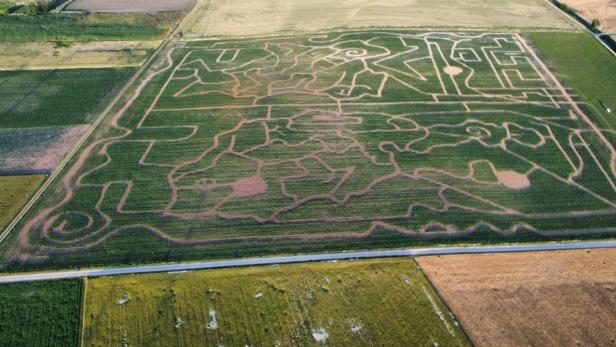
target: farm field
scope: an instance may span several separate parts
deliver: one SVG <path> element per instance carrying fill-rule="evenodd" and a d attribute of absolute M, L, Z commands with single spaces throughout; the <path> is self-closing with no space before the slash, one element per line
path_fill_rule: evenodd
<path fill-rule="evenodd" d="M 11 128 L 77 125 L 87 123 L 99 112 L 128 77 L 133 69 L 127 68 L 110 68 L 108 69 L 74 69 L 30 71 L 0 71 L 0 83 L 3 87 L 0 91 L 0 128 Z"/>
<path fill-rule="evenodd" d="M 600 106 L 599 100 L 606 102 L 614 109 L 616 109 L 616 81 L 612 77 L 616 71 L 616 59 L 592 37 L 586 33 L 542 33 L 537 32 L 528 34 L 544 59 L 558 74 L 559 78 L 574 89 L 582 98 L 599 123 L 613 130 L 616 130 L 616 117 L 613 113 L 609 114 Z"/>
<path fill-rule="evenodd" d="M 397 246 L 452 240 L 506 241 L 614 234 L 615 192 L 614 148 L 576 101 L 582 101 L 571 89 L 562 86 L 518 34 L 356 32 L 325 35 L 238 40 L 209 40 L 177 43 L 164 52 L 107 120 L 108 129 L 102 129 L 45 197 L 15 234 L 16 246 L 4 256 L 11 265 L 68 266 L 79 264 L 124 263 L 285 252 Z"/>
<path fill-rule="evenodd" d="M 78 345 L 78 339 L 80 322 L 81 280 L 64 280 L 51 282 L 36 282 L 9 284 L 3 284 L 0 288 L 0 333 L 2 337 L 1 346 L 27 346 L 31 347 L 46 346 L 66 347 Z"/>
<path fill-rule="evenodd" d="M 28 176 L 0 176 L 0 230 L 4 230 L 4 227 L 9 224 L 14 216 L 27 201 L 37 188 L 41 185 L 45 178 L 43 175 L 32 175 Z"/>
<path fill-rule="evenodd" d="M 112 40 L 127 41 L 161 40 L 184 14 L 180 13 L 138 14 L 69 14 L 59 13 L 42 16 L 0 16 L 0 42 L 44 42 L 49 41 L 67 43 L 73 42 L 108 41 Z"/>
<path fill-rule="evenodd" d="M 107 13 L 129 13 L 134 12 L 138 13 L 161 12 L 181 12 L 190 10 L 193 4 L 193 0 L 182 0 L 164 1 L 160 0 L 156 1 L 146 0 L 133 0 L 128 5 L 126 1 L 118 0 L 113 0 L 102 2 L 94 0 L 75 0 L 67 6 L 66 10 L 79 11 L 86 11 L 92 13 L 102 12 Z"/>
<path fill-rule="evenodd" d="M 0 129 L 0 174 L 5 174 L 13 172 L 22 173 L 49 173 L 61 162 L 64 157 L 73 147 L 87 130 L 89 126 L 77 126 L 68 128 L 60 127 L 30 128 L 16 129 Z"/>
<path fill-rule="evenodd" d="M 95 41 L 91 42 L 62 44 L 47 42 L 9 43 L 0 43 L 0 70 L 47 70 L 73 68 L 98 68 L 121 67 L 132 67 L 141 65 L 158 46 L 161 41 Z"/>
<path fill-rule="evenodd" d="M 201 14 L 191 20 L 186 22 L 182 29 L 187 37 L 221 36 L 235 35 L 236 36 L 315 32 L 331 29 L 388 27 L 399 28 L 406 27 L 425 28 L 500 28 L 515 29 L 528 28 L 567 29 L 572 30 L 576 28 L 566 17 L 549 6 L 547 2 L 539 0 L 488 0 L 484 1 L 462 0 L 435 0 L 429 1 L 407 0 L 388 0 L 384 1 L 366 0 L 333 1 L 325 0 L 312 1 L 298 0 L 265 0 L 248 2 L 240 0 L 213 0 L 208 2 Z"/>
<path fill-rule="evenodd" d="M 412 340 L 415 345 L 468 346 L 466 338 L 412 259 L 398 259 L 292 265 L 204 271 L 198 272 L 100 278 L 88 280 L 84 308 L 84 346 L 107 346 L 120 342 L 137 346 L 206 345 L 245 346 L 297 346 L 338 345 L 371 346 L 375 345 L 398 346 Z"/>
<path fill-rule="evenodd" d="M 462 255 L 435 257 L 420 257 L 416 260 L 445 302 L 450 307 L 475 346 L 519 346 L 523 345 L 562 346 L 569 345 L 592 346 L 613 346 L 616 335 L 616 249 L 589 250 L 506 254 Z"/>

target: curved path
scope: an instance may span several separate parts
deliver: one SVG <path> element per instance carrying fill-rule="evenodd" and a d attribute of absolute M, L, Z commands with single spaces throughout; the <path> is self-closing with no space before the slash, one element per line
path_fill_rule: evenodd
<path fill-rule="evenodd" d="M 458 254 L 503 253 L 586 249 L 609 248 L 616 248 L 616 240 L 605 241 L 529 244 L 490 246 L 471 246 L 428 248 L 421 248 L 347 252 L 264 257 L 250 258 L 240 258 L 224 260 L 169 264 L 149 265 L 126 267 L 98 268 L 83 270 L 19 274 L 0 276 L 0 284 L 9 283 L 77 278 L 169 272 L 178 272 L 209 269 L 254 266 L 275 265 L 308 262 L 331 261 L 343 260 L 392 257 L 446 255 Z"/>

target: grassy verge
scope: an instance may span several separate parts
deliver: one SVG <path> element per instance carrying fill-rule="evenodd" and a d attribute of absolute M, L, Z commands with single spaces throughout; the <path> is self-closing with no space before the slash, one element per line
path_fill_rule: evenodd
<path fill-rule="evenodd" d="M 162 39 L 170 28 L 180 19 L 184 13 L 145 14 L 64 14 L 60 13 L 43 16 L 0 16 L 0 42 L 62 41 L 73 42 L 80 42 L 100 40 L 151 40 Z"/>
<path fill-rule="evenodd" d="M 411 258 L 348 262 L 288 265 L 277 267 L 214 270 L 189 273 L 100 278 L 89 280 L 84 309 L 85 324 L 83 345 L 109 345 L 120 341 L 129 345 L 156 346 L 185 345 L 201 345 L 302 346 L 317 345 L 321 337 L 326 344 L 363 346 L 376 345 L 459 346 L 468 345 L 467 340 Z"/>
<path fill-rule="evenodd" d="M 109 97 L 128 77 L 132 69 L 128 68 L 106 68 L 104 69 L 76 69 L 32 71 L 6 71 L 0 72 L 0 83 L 3 87 L 0 91 L 0 128 L 34 127 L 49 126 L 60 126 L 82 124 L 88 122 L 91 116 L 97 114 L 104 106 Z"/>
<path fill-rule="evenodd" d="M 46 177 L 42 175 L 33 175 L 31 176 L 0 176 L 0 230 L 4 229 L 22 206 L 25 204 L 32 194 L 40 185 Z"/>
<path fill-rule="evenodd" d="M 0 299 L 2 303 L 0 307 L 0 334 L 3 346 L 77 346 L 79 329 L 81 280 L 65 280 L 52 282 L 36 282 L 9 284 L 0 286 Z"/>

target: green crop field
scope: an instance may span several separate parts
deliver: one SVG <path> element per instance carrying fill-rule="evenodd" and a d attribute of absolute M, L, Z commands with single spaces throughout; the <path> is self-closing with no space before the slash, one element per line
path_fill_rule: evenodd
<path fill-rule="evenodd" d="M 366 247 L 381 247 L 470 240 L 486 242 L 613 235 L 616 210 L 616 157 L 609 132 L 594 125 L 576 91 L 562 85 L 519 34 L 379 32 L 356 32 L 242 40 L 204 40 L 172 44 L 133 87 L 96 136 L 80 154 L 14 234 L 15 245 L 5 259 L 13 265 L 61 266 L 143 262 Z"/>
<path fill-rule="evenodd" d="M 402 346 L 411 341 L 418 346 L 469 346 L 469 342 L 412 259 L 396 259 L 295 265 L 207 271 L 177 274 L 163 274 L 104 278 L 88 280 L 84 308 L 84 346 L 104 346 L 124 344 L 130 346 L 316 346 L 323 344 L 343 346 Z"/>
<path fill-rule="evenodd" d="M 103 69 L 75 69 L 31 71 L 0 71 L 0 128 L 12 128 L 74 125 L 86 123 L 98 114 L 131 73 L 132 69 L 128 68 L 107 68 Z"/>
<path fill-rule="evenodd" d="M 18 283 L 0 285 L 0 334 L 2 338 L 0 345 L 4 346 L 53 347 L 61 347 L 78 346 L 80 319 L 81 291 L 82 282 L 78 280 L 62 280 L 64 281 Z"/>
<path fill-rule="evenodd" d="M 4 230 L 4 227 L 10 223 L 12 219 L 22 206 L 27 202 L 30 197 L 45 179 L 45 176 L 41 175 L 31 175 L 29 176 L 0 176 L 0 230 Z"/>
<path fill-rule="evenodd" d="M 535 45 L 548 64 L 554 67 L 560 77 L 582 97 L 601 124 L 608 124 L 612 130 L 616 130 L 616 113 L 608 114 L 599 103 L 599 99 L 609 104 L 613 110 L 616 110 L 616 81 L 613 77 L 616 72 L 616 59 L 588 33 L 556 33 L 536 32 L 529 35 Z"/>
<path fill-rule="evenodd" d="M 151 40 L 162 39 L 171 27 L 182 17 L 184 13 L 136 14 L 64 14 L 60 13 L 43 16 L 0 16 L 0 42 L 21 42 L 46 41 L 79 42 L 97 40 Z"/>

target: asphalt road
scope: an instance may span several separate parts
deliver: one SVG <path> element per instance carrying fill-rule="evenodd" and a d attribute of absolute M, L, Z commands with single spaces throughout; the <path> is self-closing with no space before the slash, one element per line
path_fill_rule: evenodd
<path fill-rule="evenodd" d="M 393 257 L 465 254 L 492 253 L 504 253 L 538 251 L 572 250 L 581 249 L 616 248 L 616 240 L 609 241 L 574 242 L 566 243 L 532 244 L 514 245 L 449 247 L 402 249 L 371 251 L 359 251 L 335 253 L 312 254 L 288 256 L 279 256 L 252 258 L 243 258 L 224 260 L 169 264 L 147 265 L 131 267 L 118 267 L 52 272 L 17 274 L 0 276 L 0 283 L 8 283 L 76 278 L 168 272 L 179 272 L 197 270 L 221 268 L 255 266 L 274 265 L 294 263 L 376 258 Z"/>

